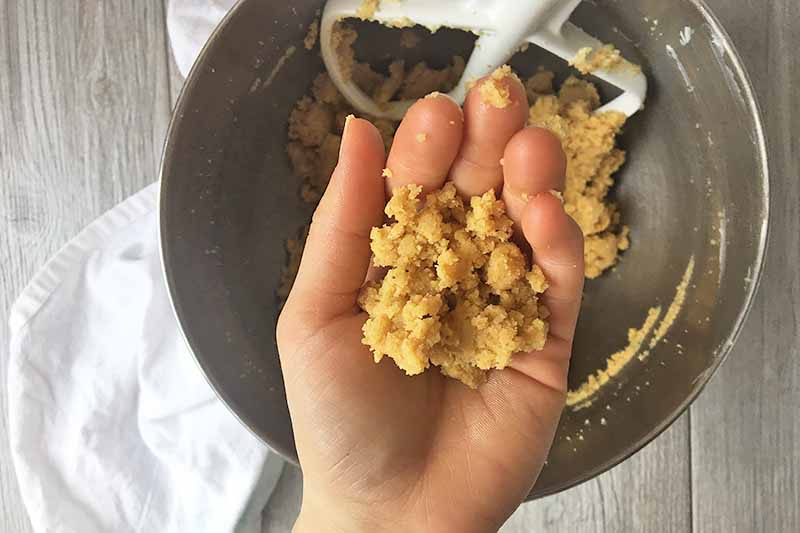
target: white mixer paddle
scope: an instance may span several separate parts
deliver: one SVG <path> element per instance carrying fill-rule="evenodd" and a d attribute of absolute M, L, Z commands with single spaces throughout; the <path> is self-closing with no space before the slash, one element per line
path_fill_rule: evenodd
<path fill-rule="evenodd" d="M 576 57 L 581 50 L 586 48 L 599 49 L 603 44 L 567 20 L 581 0 L 415 0 L 391 1 L 383 0 L 370 19 L 391 26 L 422 25 L 434 31 L 441 27 L 461 29 L 478 35 L 474 50 L 459 82 L 449 95 L 459 103 L 463 103 L 470 82 L 487 75 L 506 62 L 525 43 L 534 44 L 568 61 Z M 363 113 L 376 117 L 400 120 L 413 102 L 409 101 L 396 101 L 378 104 L 366 94 L 343 72 L 332 41 L 335 25 L 341 19 L 358 18 L 364 0 L 328 0 L 321 19 L 320 40 L 322 55 L 332 81 L 354 108 Z M 597 111 L 619 111 L 630 117 L 643 107 L 647 90 L 647 78 L 637 69 L 616 69 L 596 70 L 592 74 L 621 90 L 622 94 Z"/>

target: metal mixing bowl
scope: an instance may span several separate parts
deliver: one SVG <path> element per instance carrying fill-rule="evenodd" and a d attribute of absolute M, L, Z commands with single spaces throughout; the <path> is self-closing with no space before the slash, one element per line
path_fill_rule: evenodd
<path fill-rule="evenodd" d="M 620 175 L 615 197 L 631 230 L 632 247 L 615 270 L 588 284 L 570 375 L 573 388 L 627 342 L 627 328 L 641 326 L 649 306 L 668 305 L 691 257 L 696 266 L 684 306 L 665 341 L 656 346 L 645 361 L 634 360 L 585 410 L 565 410 L 549 461 L 530 497 L 552 493 L 586 480 L 630 456 L 670 425 L 691 403 L 729 352 L 748 310 L 759 279 L 767 235 L 768 184 L 765 142 L 755 97 L 740 60 L 724 31 L 705 5 L 698 0 L 614 0 L 582 5 L 572 19 L 600 39 L 616 44 L 630 58 L 641 63 L 652 84 L 645 110 L 629 122 L 621 141 L 630 158 Z M 284 244 L 311 215 L 310 207 L 302 203 L 285 154 L 288 113 L 322 67 L 318 53 L 305 51 L 301 43 L 321 1 L 305 0 L 286 3 L 244 0 L 230 13 L 207 45 L 185 85 L 170 129 L 163 160 L 161 199 L 161 242 L 169 290 L 185 337 L 213 387 L 243 423 L 275 450 L 293 462 L 296 456 L 275 343 L 275 324 L 279 310 L 275 293 L 286 258 Z M 442 30 L 414 51 L 384 50 L 375 30 L 365 30 L 361 40 L 377 62 L 392 54 L 443 62 L 454 53 L 467 53 L 471 40 L 463 35 Z M 524 74 L 545 63 L 565 74 L 567 66 L 533 47 L 512 62 Z"/>

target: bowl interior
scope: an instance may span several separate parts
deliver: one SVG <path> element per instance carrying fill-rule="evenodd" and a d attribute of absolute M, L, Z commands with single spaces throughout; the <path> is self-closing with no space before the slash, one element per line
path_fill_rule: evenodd
<path fill-rule="evenodd" d="M 531 496 L 548 494 L 586 480 L 635 452 L 671 423 L 695 397 L 728 352 L 748 308 L 759 277 L 767 226 L 767 174 L 760 120 L 748 80 L 726 36 L 704 6 L 693 0 L 619 0 L 581 4 L 572 21 L 642 65 L 651 83 L 646 108 L 630 121 L 620 142 L 630 158 L 618 177 L 615 195 L 631 233 L 632 246 L 615 270 L 588 284 L 570 372 L 570 388 L 576 388 L 627 343 L 628 328 L 641 328 L 649 308 L 661 305 L 665 313 L 691 261 L 694 267 L 683 307 L 664 340 L 651 349 L 645 361 L 634 360 L 582 410 L 565 410 L 551 456 Z M 306 51 L 301 43 L 321 1 L 281 3 L 244 0 L 238 5 L 214 35 L 186 83 L 169 133 L 162 169 L 161 226 L 163 257 L 171 296 L 186 339 L 211 383 L 233 412 L 270 446 L 291 460 L 296 458 L 275 343 L 275 325 L 279 311 L 275 293 L 286 258 L 285 244 L 311 216 L 311 208 L 302 202 L 285 154 L 288 113 L 323 67 L 317 51 Z M 360 42 L 377 63 L 394 53 L 441 63 L 455 53 L 468 53 L 472 40 L 459 32 L 441 31 L 412 52 L 391 49 L 375 28 L 364 28 Z M 542 64 L 566 76 L 568 66 L 534 47 L 514 57 L 512 65 L 526 75 Z"/>

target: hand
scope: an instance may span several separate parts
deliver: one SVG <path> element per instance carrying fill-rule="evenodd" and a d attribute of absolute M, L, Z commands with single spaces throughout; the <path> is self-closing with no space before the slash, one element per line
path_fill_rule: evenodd
<path fill-rule="evenodd" d="M 564 190 L 566 161 L 558 139 L 544 129 L 524 128 L 528 112 L 524 88 L 513 78 L 500 81 L 510 90 L 511 104 L 501 109 L 483 103 L 477 89 L 469 93 L 463 110 L 446 96 L 422 99 L 411 108 L 398 130 L 387 162 L 379 133 L 367 120 L 349 119 L 343 137 L 338 165 L 315 214 L 298 276 L 278 324 L 278 343 L 297 449 L 304 476 L 303 504 L 295 531 L 441 531 L 474 532 L 496 531 L 531 490 L 546 457 L 565 401 L 568 366 L 584 280 L 582 233 L 550 190 Z M 551 286 L 542 299 L 550 311 L 550 336 L 543 351 L 516 355 L 510 368 L 490 373 L 489 381 L 474 391 L 432 368 L 420 376 L 408 377 L 388 358 L 376 365 L 361 338 L 366 316 L 355 303 L 370 266 L 370 228 L 382 224 L 387 192 L 411 182 L 422 185 L 427 193 L 440 187 L 449 178 L 465 197 L 499 190 L 519 233 L 529 243 Z M 391 179 L 380 178 L 385 165 L 394 171 Z M 417 133 L 426 133 L 425 142 L 418 141 Z"/>

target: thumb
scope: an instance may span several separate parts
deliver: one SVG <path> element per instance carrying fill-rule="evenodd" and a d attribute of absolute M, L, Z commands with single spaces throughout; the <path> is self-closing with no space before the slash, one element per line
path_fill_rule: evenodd
<path fill-rule="evenodd" d="M 358 293 L 364 281 L 370 261 L 370 230 L 382 222 L 385 202 L 385 185 L 381 176 L 385 161 L 384 146 L 379 132 L 370 122 L 350 116 L 346 121 L 341 144 L 338 163 L 319 205 L 315 211 L 297 277 L 285 307 L 303 314 L 304 318 L 319 325 L 345 314 L 355 312 Z"/>

